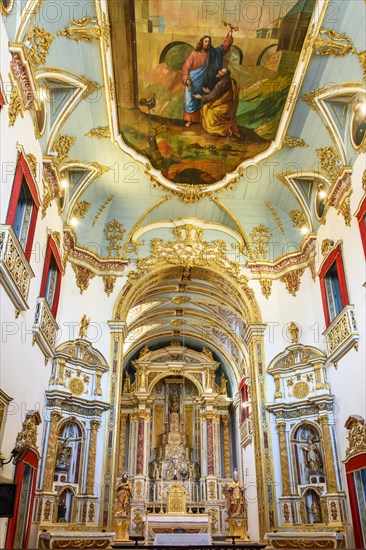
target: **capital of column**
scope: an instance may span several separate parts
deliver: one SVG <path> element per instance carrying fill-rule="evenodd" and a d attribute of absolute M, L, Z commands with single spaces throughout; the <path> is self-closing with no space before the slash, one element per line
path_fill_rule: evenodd
<path fill-rule="evenodd" d="M 91 430 L 96 431 L 99 429 L 101 422 L 100 420 L 93 420 L 90 422 Z"/>
<path fill-rule="evenodd" d="M 127 336 L 128 331 L 127 328 L 127 323 L 124 321 L 114 320 L 110 320 L 112 321 L 108 321 L 108 325 L 112 334 L 119 335 L 123 337 L 123 341 Z"/>
<path fill-rule="evenodd" d="M 56 423 L 60 421 L 62 417 L 62 413 L 59 411 L 53 410 L 52 412 L 51 410 L 50 419 L 51 423 Z"/>
<path fill-rule="evenodd" d="M 284 422 L 279 422 L 277 423 L 276 424 L 276 428 L 279 433 L 281 432 L 282 433 L 286 432 L 286 423 Z"/>
<path fill-rule="evenodd" d="M 266 329 L 267 325 L 263 323 L 254 323 L 256 324 L 251 324 L 247 326 L 244 334 L 244 340 L 247 345 L 250 343 L 253 338 L 257 337 L 261 337 L 263 336 Z"/>

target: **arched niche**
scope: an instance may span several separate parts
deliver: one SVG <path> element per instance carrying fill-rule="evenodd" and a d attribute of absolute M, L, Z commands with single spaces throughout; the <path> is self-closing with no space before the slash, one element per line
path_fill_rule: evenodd
<path fill-rule="evenodd" d="M 80 483 L 81 469 L 81 461 L 83 454 L 83 448 L 85 440 L 84 430 L 79 422 L 75 420 L 68 420 L 61 424 L 58 431 L 57 444 L 57 450 L 54 473 L 55 480 L 61 483 L 71 483 L 76 485 Z"/>
<path fill-rule="evenodd" d="M 292 442 L 294 466 L 296 480 L 299 485 L 325 483 L 324 462 L 324 452 L 323 454 L 321 435 L 319 427 L 314 423 L 306 422 L 302 422 L 293 428 L 292 435 Z"/>

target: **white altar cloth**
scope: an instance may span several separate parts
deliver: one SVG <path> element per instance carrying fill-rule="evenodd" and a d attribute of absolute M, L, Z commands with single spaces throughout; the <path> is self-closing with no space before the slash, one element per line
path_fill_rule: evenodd
<path fill-rule="evenodd" d="M 211 536 L 207 533 L 159 533 L 155 535 L 154 544 L 156 546 L 182 546 L 193 545 L 197 546 L 202 545 L 211 545 Z"/>

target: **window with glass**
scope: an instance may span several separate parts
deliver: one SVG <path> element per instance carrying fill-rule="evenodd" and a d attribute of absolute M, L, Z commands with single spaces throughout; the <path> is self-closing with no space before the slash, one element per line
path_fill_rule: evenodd
<path fill-rule="evenodd" d="M 45 298 L 55 319 L 57 312 L 62 275 L 62 265 L 60 256 L 55 242 L 53 238 L 49 235 L 47 246 L 44 267 L 40 293 L 40 296 Z"/>
<path fill-rule="evenodd" d="M 339 244 L 336 248 L 332 250 L 326 259 L 319 273 L 319 277 L 321 288 L 323 307 L 326 324 L 327 328 L 347 304 L 349 304 L 349 301 L 345 276 L 341 251 L 341 245 Z"/>
<path fill-rule="evenodd" d="M 20 154 L 15 174 L 6 223 L 12 226 L 27 259 L 30 259 L 38 211 L 40 203 L 35 183 L 33 177 L 25 160 L 23 154 Z"/>

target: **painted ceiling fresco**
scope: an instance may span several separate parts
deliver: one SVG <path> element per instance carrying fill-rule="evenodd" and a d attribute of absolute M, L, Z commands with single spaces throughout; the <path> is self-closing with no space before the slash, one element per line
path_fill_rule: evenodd
<path fill-rule="evenodd" d="M 311 19 L 316 0 L 244 2 L 208 2 L 204 0 L 123 0 L 109 3 L 109 15 L 112 27 L 112 50 L 117 101 L 119 130 L 124 144 L 147 159 L 153 168 L 159 171 L 164 178 L 176 184 L 209 185 L 222 180 L 227 173 L 234 172 L 244 161 L 254 158 L 268 149 L 275 138 Z"/>

